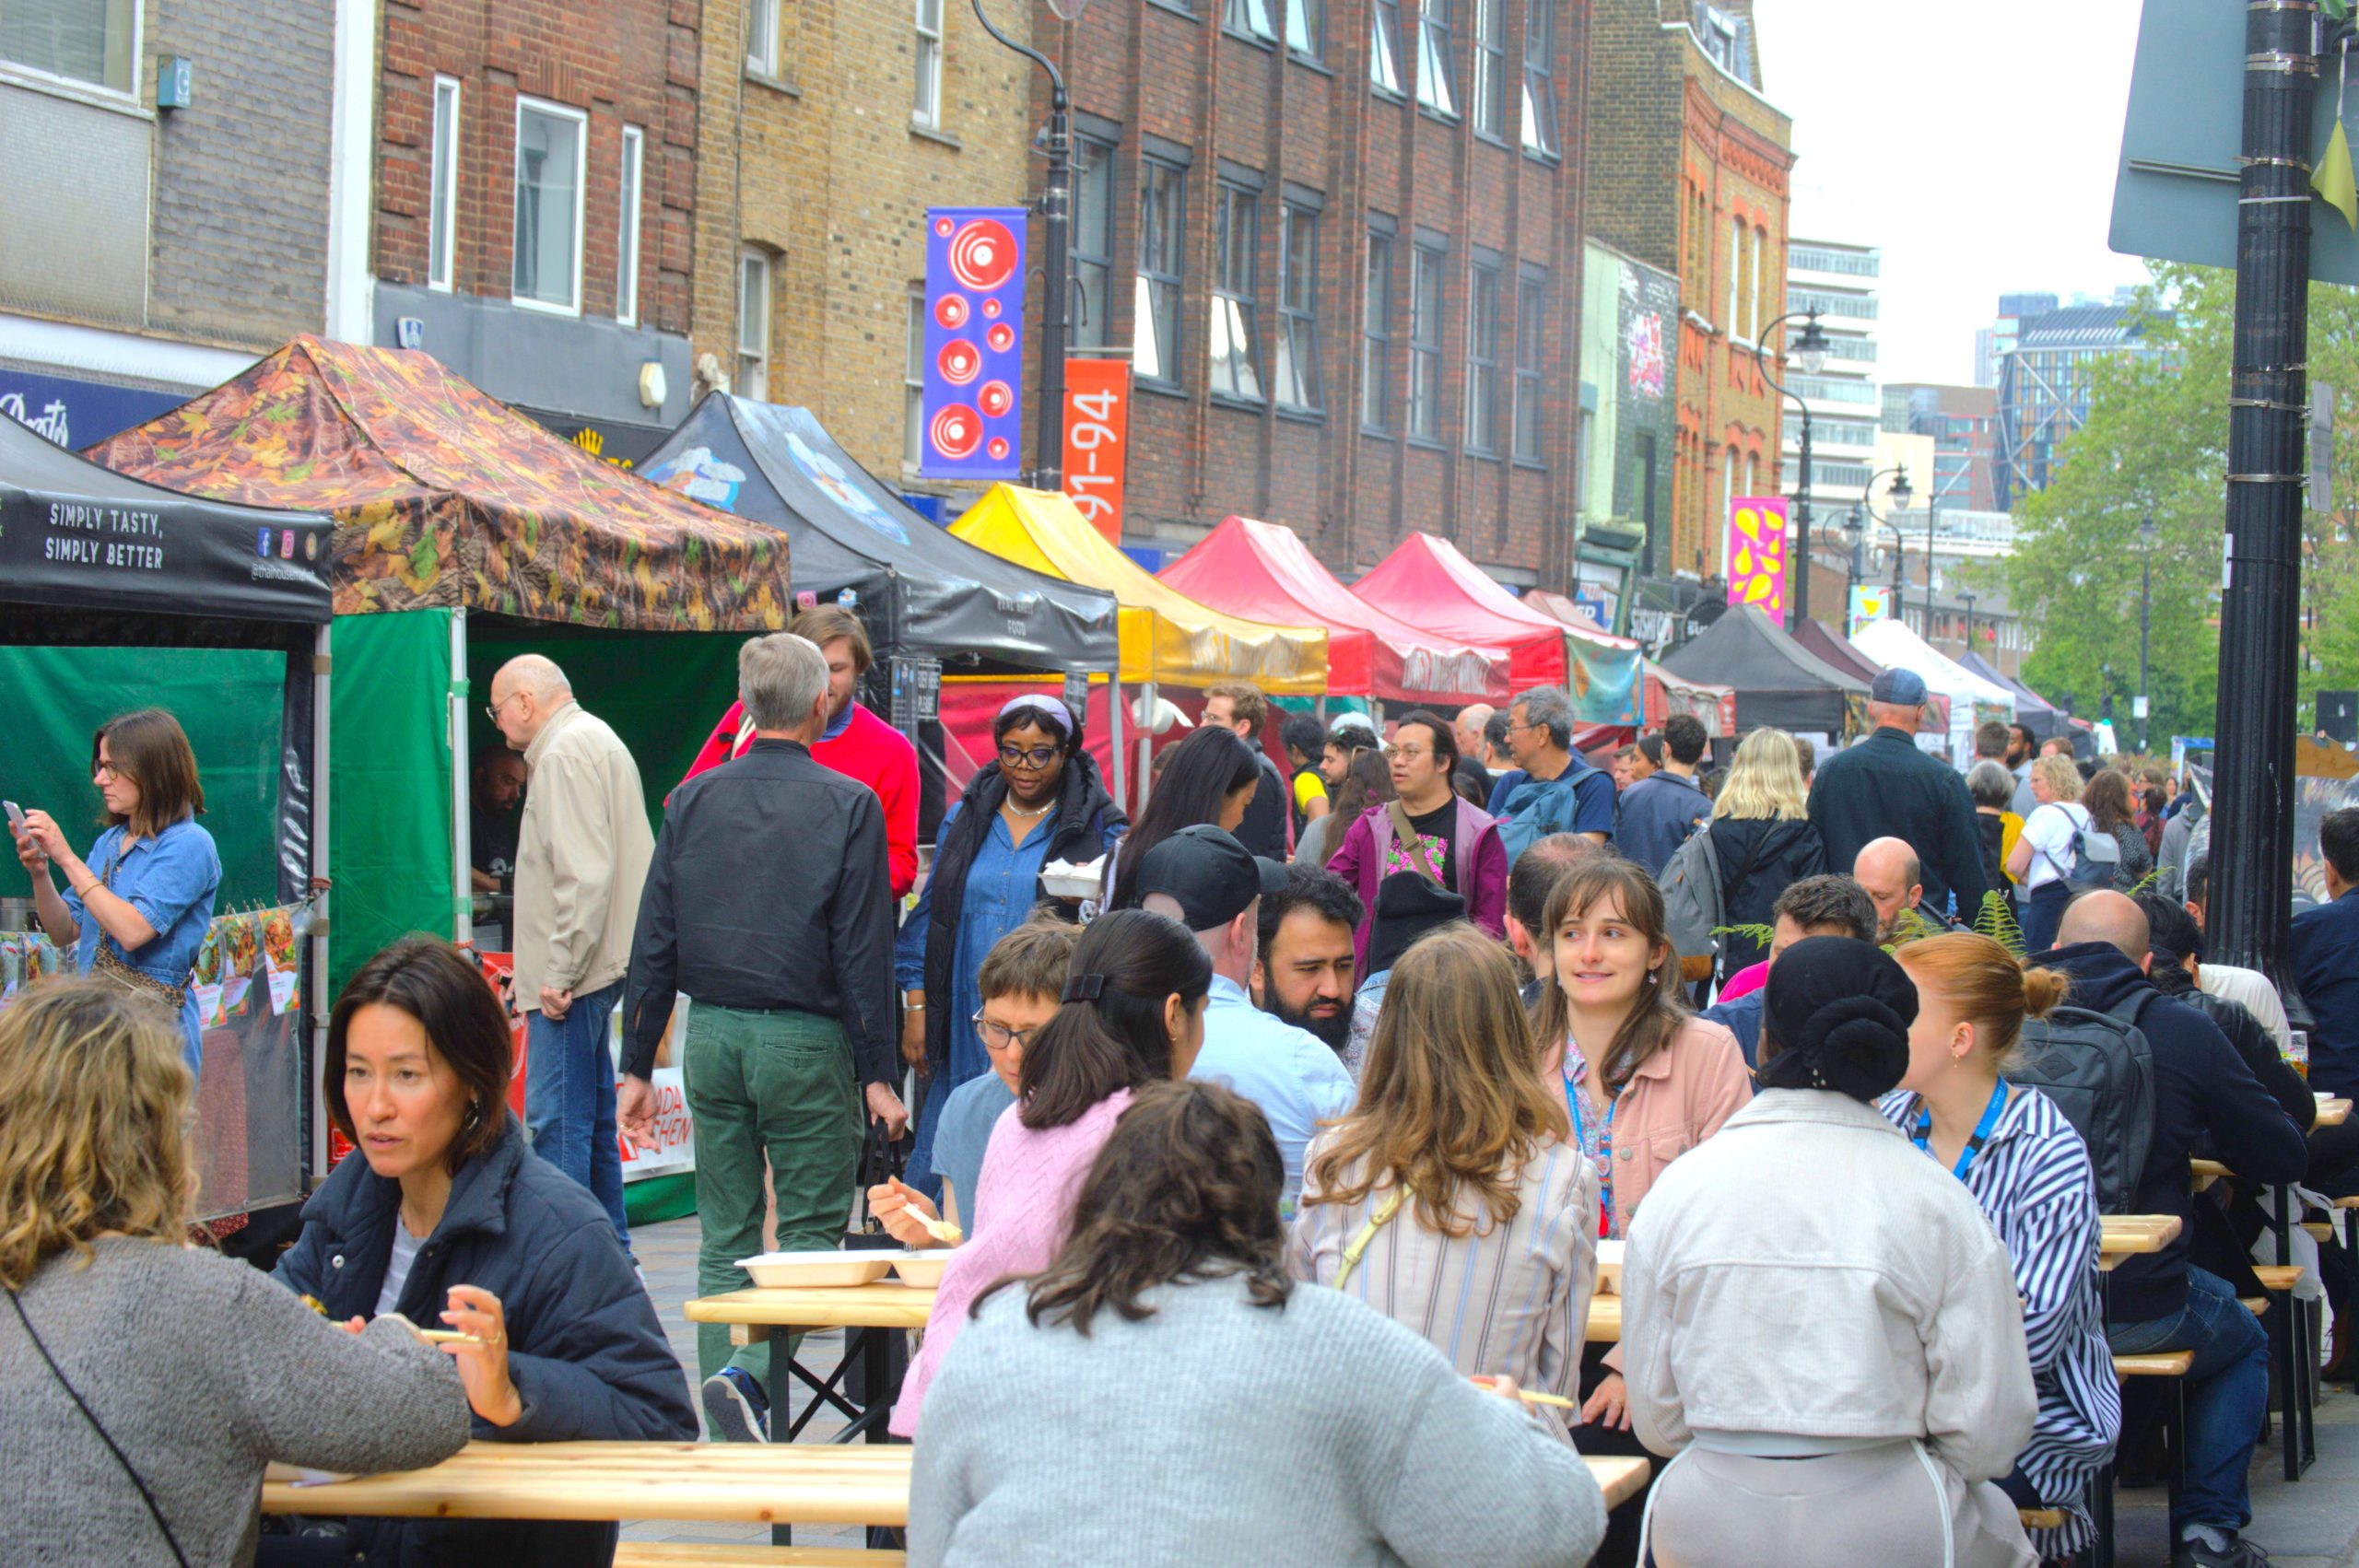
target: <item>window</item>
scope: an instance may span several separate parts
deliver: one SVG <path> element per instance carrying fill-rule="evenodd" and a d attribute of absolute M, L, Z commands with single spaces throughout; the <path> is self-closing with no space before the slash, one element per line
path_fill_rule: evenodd
<path fill-rule="evenodd" d="M 1069 274 L 1074 299 L 1069 314 L 1069 343 L 1077 347 L 1104 347 L 1109 344 L 1110 328 L 1115 147 L 1086 135 L 1074 137 L 1074 177 Z"/>
<path fill-rule="evenodd" d="M 1385 93 L 1398 95 L 1402 92 L 1399 47 L 1400 27 L 1399 0 L 1372 0 L 1369 70 L 1371 83 Z"/>
<path fill-rule="evenodd" d="M 1315 61 L 1322 58 L 1326 9 L 1325 0 L 1285 0 L 1287 44 L 1294 53 L 1305 58 Z"/>
<path fill-rule="evenodd" d="M 1498 138 L 1505 134 L 1505 70 L 1506 49 L 1504 12 L 1510 0 L 1474 0 L 1474 46 L 1472 110 L 1476 130 L 1485 135 Z"/>
<path fill-rule="evenodd" d="M 922 287 L 912 288 L 906 300 L 904 387 L 905 421 L 903 460 L 905 468 L 914 471 L 921 466 L 922 458 L 924 335 L 925 309 Z"/>
<path fill-rule="evenodd" d="M 528 308 L 579 314 L 582 232 L 586 114 L 581 110 L 520 98 L 517 111 L 512 294 L 515 303 Z"/>
<path fill-rule="evenodd" d="M 1316 309 L 1318 212 L 1290 201 L 1282 205 L 1279 288 L 1280 331 L 1276 341 L 1274 370 L 1276 395 L 1281 404 L 1311 410 L 1322 405 Z"/>
<path fill-rule="evenodd" d="M 1872 277 L 1880 275 L 1880 252 L 1859 252 L 1828 251 L 1797 246 L 1790 252 L 1789 263 L 1790 270 L 1837 274 Z"/>
<path fill-rule="evenodd" d="M 637 325 L 637 301 L 642 220 L 643 129 L 628 126 L 623 129 L 618 190 L 619 224 L 616 303 L 616 318 L 625 325 Z"/>
<path fill-rule="evenodd" d="M 1216 252 L 1210 327 L 1212 390 L 1236 397 L 1258 401 L 1262 397 L 1257 352 L 1256 268 L 1258 251 L 1258 193 L 1224 181 L 1217 184 Z"/>
<path fill-rule="evenodd" d="M 8 0 L 0 6 L 0 58 L 49 74 L 127 93 L 137 91 L 137 14 L 133 0 Z"/>
<path fill-rule="evenodd" d="M 1409 435 L 1429 440 L 1438 439 L 1440 378 L 1442 282 L 1445 255 L 1442 250 L 1417 243 L 1413 248 L 1409 401 Z"/>
<path fill-rule="evenodd" d="M 1185 216 L 1185 170 L 1174 164 L 1143 155 L 1140 209 L 1140 252 L 1134 299 L 1133 367 L 1139 376 L 1169 383 L 1178 381 Z"/>
<path fill-rule="evenodd" d="M 1731 335 L 1737 334 L 1741 279 L 1743 275 L 1742 250 L 1743 228 L 1740 220 L 1731 218 L 1725 316 L 1722 321 L 1723 329 Z"/>
<path fill-rule="evenodd" d="M 943 0 L 915 0 L 914 92 L 911 123 L 933 129 L 941 125 L 944 18 Z"/>
<path fill-rule="evenodd" d="M 1516 323 L 1516 356 L 1512 444 L 1512 457 L 1519 462 L 1537 464 L 1543 461 L 1543 411 L 1545 333 L 1545 275 L 1528 269 L 1519 276 Z"/>
<path fill-rule="evenodd" d="M 771 263 L 768 252 L 749 246 L 741 252 L 737 333 L 737 371 L 734 389 L 738 395 L 756 401 L 768 401 L 767 375 L 770 339 Z"/>
<path fill-rule="evenodd" d="M 1555 19 L 1556 0 L 1528 0 L 1522 94 L 1521 141 L 1525 150 L 1553 158 L 1559 149 L 1553 76 L 1555 53 Z"/>
<path fill-rule="evenodd" d="M 746 0 L 745 51 L 745 66 L 750 71 L 765 76 L 776 76 L 779 73 L 780 0 Z"/>
<path fill-rule="evenodd" d="M 1464 394 L 1464 440 L 1468 451 L 1483 453 L 1496 452 L 1496 407 L 1499 327 L 1499 270 L 1496 263 L 1477 260 L 1470 266 L 1466 347 L 1467 369 Z"/>
<path fill-rule="evenodd" d="M 1755 228 L 1752 233 L 1752 261 L 1750 325 L 1749 336 L 1757 337 L 1772 312 L 1771 297 L 1764 292 L 1768 240 L 1766 229 Z"/>
<path fill-rule="evenodd" d="M 1739 75 L 1740 65 L 1737 46 L 1736 22 L 1732 17 L 1712 6 L 1698 6 L 1701 25 L 1697 28 L 1697 41 L 1706 54 L 1724 71 L 1732 76 Z"/>
<path fill-rule="evenodd" d="M 1724 446 L 1724 484 L 1721 512 L 1725 517 L 1736 497 L 1737 467 L 1738 453 L 1733 446 Z"/>
<path fill-rule="evenodd" d="M 439 76 L 434 82 L 433 133 L 430 151 L 428 286 L 434 290 L 448 291 L 452 287 L 455 237 L 455 209 L 461 129 L 461 84 L 455 79 Z"/>
<path fill-rule="evenodd" d="M 1371 229 L 1367 238 L 1366 282 L 1361 375 L 1361 423 L 1365 429 L 1380 432 L 1388 427 L 1390 416 L 1390 360 L 1393 280 L 1393 239 L 1391 233 Z"/>
<path fill-rule="evenodd" d="M 1878 346 L 1873 340 L 1862 337 L 1847 336 L 1839 333 L 1829 333 L 1828 338 L 1827 357 L 1831 359 L 1867 363 L 1876 362 Z"/>
<path fill-rule="evenodd" d="M 1451 29 L 1450 8 L 1455 0 L 1420 0 L 1419 13 L 1417 94 L 1419 102 L 1441 114 L 1453 116 L 1457 113 L 1455 93 L 1451 78 Z"/>
<path fill-rule="evenodd" d="M 1274 41 L 1276 35 L 1271 23 L 1267 0 L 1224 0 L 1223 25 L 1225 29 L 1233 33 L 1267 41 Z"/>

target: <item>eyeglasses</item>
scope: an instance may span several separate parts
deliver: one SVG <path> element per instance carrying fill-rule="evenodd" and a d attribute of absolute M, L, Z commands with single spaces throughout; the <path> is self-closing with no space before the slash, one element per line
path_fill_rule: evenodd
<path fill-rule="evenodd" d="M 506 705 L 523 693 L 520 692 L 511 692 L 508 696 L 500 698 L 487 706 L 485 711 L 488 719 L 495 726 L 499 722 L 500 713 Z"/>
<path fill-rule="evenodd" d="M 970 1020 L 987 1049 L 993 1052 L 1003 1052 L 1008 1049 L 1027 1047 L 1041 1027 L 1038 1025 L 1028 1029 L 1013 1029 L 988 1019 L 980 1010 Z"/>
<path fill-rule="evenodd" d="M 1397 746 L 1393 747 L 1392 755 L 1402 761 L 1413 762 L 1427 758 L 1435 755 L 1429 751 Z"/>
<path fill-rule="evenodd" d="M 1047 768 L 1062 755 L 1057 748 L 1050 746 L 1037 747 L 1028 749 L 1002 745 L 997 752 L 1003 768 L 1025 767 L 1036 771 Z"/>

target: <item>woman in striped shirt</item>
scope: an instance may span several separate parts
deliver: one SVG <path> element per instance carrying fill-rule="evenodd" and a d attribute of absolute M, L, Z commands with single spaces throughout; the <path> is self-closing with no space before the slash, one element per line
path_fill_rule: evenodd
<path fill-rule="evenodd" d="M 1422 937 L 1393 966 L 1354 1111 L 1309 1144 L 1299 1211 L 1292 1226 L 1286 1266 L 1293 1278 L 1344 1289 L 1427 1340 L 1469 1375 L 1507 1375 L 1527 1388 L 1574 1398 L 1579 1383 L 1583 1332 L 1595 1278 L 1599 1198 L 1595 1172 L 1569 1139 L 1566 1110 L 1541 1077 L 1512 964 L 1496 942 L 1462 924 Z M 1540 1408 L 1553 1428 L 1569 1441 L 1561 1408 Z"/>
<path fill-rule="evenodd" d="M 1984 936 L 1960 932 L 1905 943 L 1894 954 L 1917 987 L 1920 1008 L 1909 1033 L 1909 1071 L 1879 1106 L 1927 1154 L 1963 1180 L 2009 1250 L 2024 1304 L 2025 1339 L 2039 1399 L 2036 1425 L 2012 1474 L 2000 1483 L 2021 1507 L 2065 1509 L 2069 1523 L 2060 1530 L 2034 1532 L 2034 1544 L 2044 1560 L 2066 1556 L 2087 1544 L 2094 1531 L 2088 1510 L 2093 1479 L 2113 1452 L 2119 1427 L 2119 1399 L 2104 1330 L 2096 1266 L 2100 1228 L 2091 1168 L 2083 1141 L 2050 1101 L 2035 1090 L 2009 1084 L 2001 1074 L 2026 1016 L 2042 1016 L 2062 998 L 2068 978 L 2055 970 L 2027 969 L 2004 948 Z"/>

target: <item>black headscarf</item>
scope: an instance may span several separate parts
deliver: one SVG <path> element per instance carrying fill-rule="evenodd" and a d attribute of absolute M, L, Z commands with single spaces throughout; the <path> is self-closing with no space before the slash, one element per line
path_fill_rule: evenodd
<path fill-rule="evenodd" d="M 1907 1031 L 1919 1008 L 1916 989 L 1901 966 L 1874 944 L 1846 937 L 1810 938 L 1783 951 L 1771 971 L 1765 993 L 1763 1060 L 1756 1076 L 1763 1087 L 1830 1090 L 1869 1102 L 1895 1086 L 1908 1068 Z"/>

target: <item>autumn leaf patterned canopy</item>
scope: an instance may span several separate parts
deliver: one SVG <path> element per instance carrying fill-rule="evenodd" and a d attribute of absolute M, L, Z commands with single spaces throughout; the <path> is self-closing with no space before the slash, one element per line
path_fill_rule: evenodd
<path fill-rule="evenodd" d="M 183 493 L 261 506 L 311 509 L 334 517 L 332 582 L 337 615 L 458 606 L 529 620 L 629 631 L 778 630 L 791 615 L 789 540 L 778 531 L 740 523 L 608 465 L 487 395 L 426 354 L 326 342 L 305 334 L 229 382 L 88 450 L 88 456 L 110 468 Z"/>

